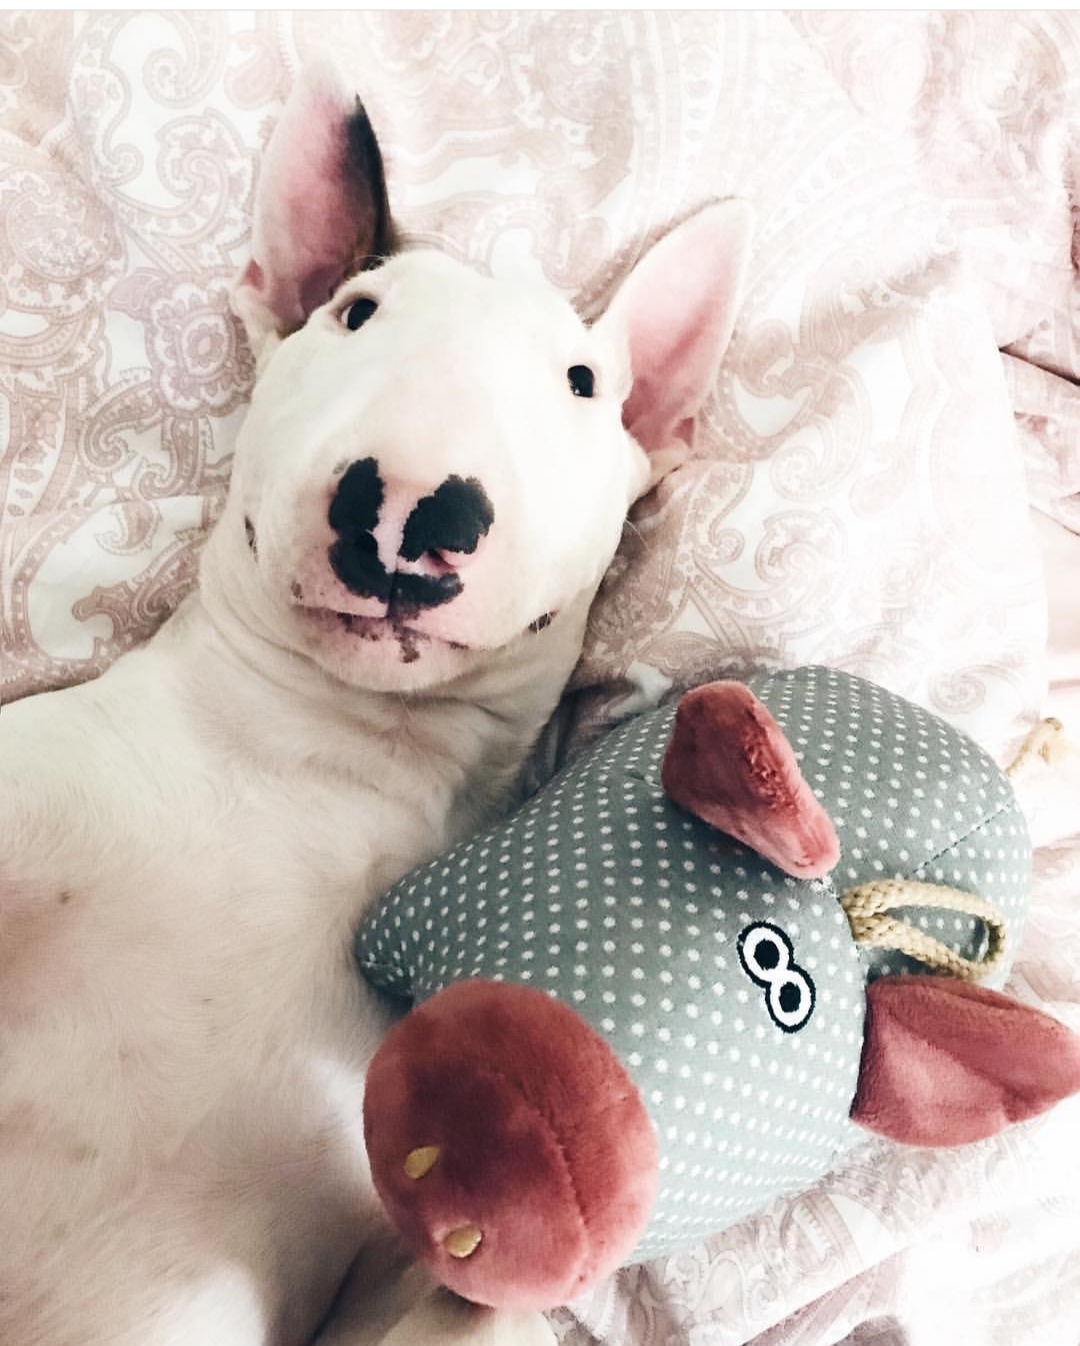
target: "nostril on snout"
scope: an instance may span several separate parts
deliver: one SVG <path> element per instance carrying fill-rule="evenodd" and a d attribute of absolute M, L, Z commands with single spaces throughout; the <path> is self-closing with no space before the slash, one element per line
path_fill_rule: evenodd
<path fill-rule="evenodd" d="M 494 520 L 494 509 L 481 483 L 475 478 L 464 479 L 452 474 L 433 493 L 420 499 L 406 521 L 399 556 L 406 561 L 415 561 L 423 557 L 450 570 L 456 568 L 447 558 L 447 553 L 461 555 L 474 553 L 481 539 L 489 532 Z"/>
<path fill-rule="evenodd" d="M 375 458 L 369 457 L 350 463 L 341 475 L 330 501 L 327 518 L 337 538 L 329 548 L 328 557 L 335 575 L 352 594 L 385 602 L 390 598 L 392 582 L 379 557 L 374 532 L 384 500 L 384 487 Z"/>
<path fill-rule="evenodd" d="M 350 537 L 369 532 L 376 526 L 384 497 L 384 489 L 375 458 L 368 458 L 351 463 L 342 475 L 330 503 L 328 517 L 331 528 L 341 537 Z"/>

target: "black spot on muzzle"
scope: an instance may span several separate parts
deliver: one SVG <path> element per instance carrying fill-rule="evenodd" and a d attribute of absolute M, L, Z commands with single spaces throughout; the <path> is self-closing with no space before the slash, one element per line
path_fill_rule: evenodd
<path fill-rule="evenodd" d="M 328 520 L 332 529 L 341 537 L 350 537 L 372 531 L 376 525 L 384 497 L 383 486 L 375 459 L 369 458 L 351 463 L 342 476 L 329 508 Z"/>
<path fill-rule="evenodd" d="M 330 548 L 329 557 L 334 573 L 353 594 L 389 602 L 390 578 L 377 555 L 377 546 L 373 533 L 384 498 L 383 486 L 375 459 L 367 458 L 352 463 L 343 474 L 329 506 L 328 521 L 339 539 Z"/>
<path fill-rule="evenodd" d="M 390 616 L 404 619 L 415 616 L 420 610 L 445 604 L 460 594 L 464 587 L 460 578 L 455 572 L 435 577 L 396 572 L 391 578 L 391 592 L 389 602 Z"/>
<path fill-rule="evenodd" d="M 329 558 L 334 573 L 350 592 L 360 597 L 371 597 L 383 602 L 390 602 L 392 577 L 385 569 L 377 553 L 377 544 L 372 534 L 368 533 L 353 537 L 342 538 L 332 544 L 329 550 Z"/>
<path fill-rule="evenodd" d="M 412 562 L 428 551 L 473 553 L 482 537 L 487 534 L 494 519 L 493 507 L 480 482 L 474 478 L 465 479 L 452 474 L 430 495 L 420 499 L 406 522 L 399 556 Z"/>

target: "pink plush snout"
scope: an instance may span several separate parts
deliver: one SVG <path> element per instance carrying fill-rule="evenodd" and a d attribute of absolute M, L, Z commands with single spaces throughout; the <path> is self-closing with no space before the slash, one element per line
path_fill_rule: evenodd
<path fill-rule="evenodd" d="M 659 1154 L 654 1130 L 633 1082 L 607 1043 L 566 1005 L 530 988 L 476 979 L 451 985 L 416 1008 L 392 1029 L 370 1067 L 365 1088 L 365 1134 L 376 1187 L 400 1234 L 445 1285 L 474 1302 L 519 1309 L 545 1308 L 568 1300 L 626 1259 L 645 1226 L 656 1192 Z"/>

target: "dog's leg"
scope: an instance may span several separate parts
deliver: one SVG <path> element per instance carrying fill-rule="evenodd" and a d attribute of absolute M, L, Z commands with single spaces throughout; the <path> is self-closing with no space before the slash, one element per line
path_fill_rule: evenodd
<path fill-rule="evenodd" d="M 312 1346 L 554 1346 L 555 1336 L 542 1315 L 481 1308 L 452 1295 L 434 1282 L 426 1270 L 379 1245 L 358 1256 L 328 1320 Z"/>
<path fill-rule="evenodd" d="M 404 1317 L 433 1287 L 430 1276 L 388 1235 L 368 1241 L 354 1260 L 319 1333 L 312 1346 L 377 1346 L 400 1319 Z"/>
<path fill-rule="evenodd" d="M 377 1346 L 555 1346 L 555 1335 L 545 1319 L 540 1313 L 485 1309 L 467 1303 L 440 1289 L 436 1291 L 404 1317 Z"/>

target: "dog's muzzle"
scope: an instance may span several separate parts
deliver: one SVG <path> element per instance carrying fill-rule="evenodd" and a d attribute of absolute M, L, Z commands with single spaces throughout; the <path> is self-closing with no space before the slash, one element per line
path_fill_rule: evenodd
<path fill-rule="evenodd" d="M 404 523 L 393 568 L 389 568 L 381 555 L 376 531 L 388 492 L 374 457 L 353 462 L 342 475 L 330 504 L 327 518 L 335 536 L 327 556 L 334 574 L 351 594 L 385 604 L 388 615 L 403 619 L 453 600 L 465 589 L 460 572 L 494 524 L 494 509 L 479 480 L 451 475 L 430 493 L 416 500 Z"/>

